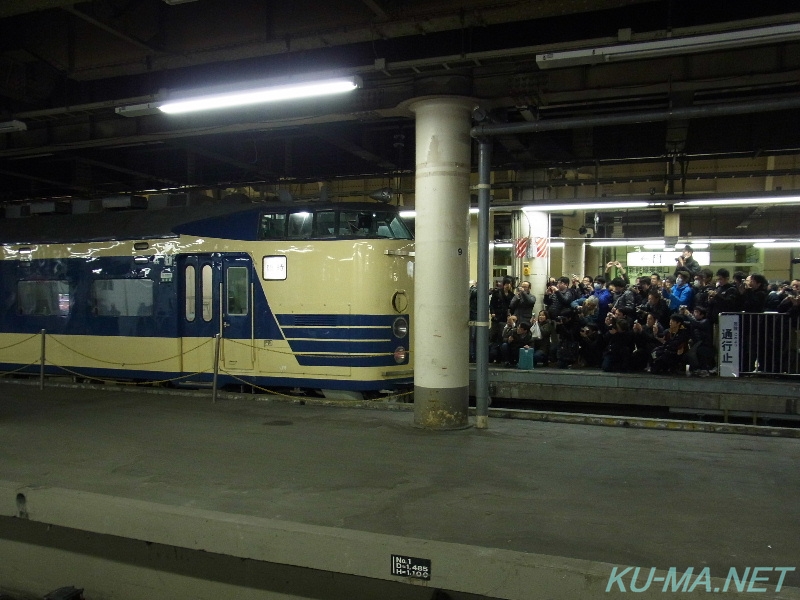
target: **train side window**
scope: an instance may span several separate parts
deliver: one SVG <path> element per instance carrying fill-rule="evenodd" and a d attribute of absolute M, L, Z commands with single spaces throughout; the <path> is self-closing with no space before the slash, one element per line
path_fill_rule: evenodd
<path fill-rule="evenodd" d="M 187 321 L 192 322 L 196 319 L 196 271 L 194 265 L 187 265 L 185 271 L 185 317 Z"/>
<path fill-rule="evenodd" d="M 201 287 L 202 309 L 202 317 L 204 321 L 209 322 L 213 319 L 213 273 L 211 265 L 206 264 L 202 266 L 201 275 Z"/>
<path fill-rule="evenodd" d="M 107 280 L 93 280 L 90 297 L 96 316 L 121 316 L 125 317 L 136 316 L 140 317 L 153 315 L 153 305 L 154 281 L 147 279 L 105 279 Z"/>
<path fill-rule="evenodd" d="M 310 239 L 312 232 L 312 214 L 308 212 L 303 211 L 299 212 L 289 214 L 288 229 L 288 239 Z"/>
<path fill-rule="evenodd" d="M 62 280 L 36 280 L 34 281 L 18 281 L 17 289 L 18 311 L 20 315 L 61 316 L 69 316 L 71 304 L 71 296 L 69 282 Z"/>
<path fill-rule="evenodd" d="M 232 315 L 243 315 L 249 313 L 248 308 L 249 304 L 248 297 L 248 269 L 245 267 L 229 267 L 227 270 L 227 314 Z"/>
<path fill-rule="evenodd" d="M 259 234 L 259 239 L 266 240 L 278 240 L 286 238 L 286 223 L 287 221 L 285 213 L 264 213 L 261 218 Z"/>
<path fill-rule="evenodd" d="M 315 217 L 315 237 L 322 238 L 332 238 L 336 236 L 336 213 L 333 211 L 319 211 Z"/>
<path fill-rule="evenodd" d="M 372 213 L 361 211 L 342 211 L 340 217 L 340 235 L 346 236 L 365 237 L 374 237 L 374 221 Z"/>

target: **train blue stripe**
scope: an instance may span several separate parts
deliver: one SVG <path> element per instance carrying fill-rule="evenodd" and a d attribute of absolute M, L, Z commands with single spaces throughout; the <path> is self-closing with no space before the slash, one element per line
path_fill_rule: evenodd
<path fill-rule="evenodd" d="M 343 354 L 347 354 L 382 353 L 389 354 L 393 352 L 397 345 L 388 340 L 382 341 L 363 342 L 346 340 L 341 341 L 333 340 L 290 340 L 288 342 L 293 352 L 333 352 Z"/>
<path fill-rule="evenodd" d="M 315 339 L 360 339 L 387 340 L 391 335 L 391 331 L 388 327 L 380 328 L 368 327 L 358 328 L 305 327 L 307 328 L 291 327 L 285 327 L 283 330 L 284 336 L 288 339 L 296 338 Z"/>
<path fill-rule="evenodd" d="M 275 314 L 280 327 L 353 327 L 386 326 L 390 327 L 398 316 L 403 316 L 407 319 L 408 315 L 380 315 L 358 314 Z"/>

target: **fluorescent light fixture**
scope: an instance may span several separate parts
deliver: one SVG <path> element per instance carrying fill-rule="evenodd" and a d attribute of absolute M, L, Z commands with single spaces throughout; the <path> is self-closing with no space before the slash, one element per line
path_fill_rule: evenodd
<path fill-rule="evenodd" d="M 550 244 L 550 248 L 564 248 L 565 246 L 565 242 L 561 241 L 562 242 L 551 242 Z"/>
<path fill-rule="evenodd" d="M 794 248 L 800 248 L 800 240 L 796 241 L 778 241 L 766 242 L 768 241 L 757 242 L 752 245 L 756 248 L 769 249 Z"/>
<path fill-rule="evenodd" d="M 795 23 L 712 34 L 672 38 L 602 47 L 546 53 L 536 55 L 537 65 L 542 69 L 606 63 L 620 61 L 673 56 L 760 45 L 788 42 L 800 39 L 800 24 Z"/>
<path fill-rule="evenodd" d="M 621 201 L 619 202 L 596 202 L 553 204 L 531 205 L 523 206 L 523 211 L 530 212 L 555 212 L 581 210 L 601 210 L 622 209 L 645 208 L 650 207 L 652 204 L 645 201 Z"/>
<path fill-rule="evenodd" d="M 695 250 L 700 249 L 707 249 L 709 246 L 709 241 L 700 242 L 687 241 L 672 245 L 665 245 L 663 242 L 659 243 L 646 243 L 641 246 L 647 250 L 682 250 L 684 246 L 689 245 Z"/>
<path fill-rule="evenodd" d="M 494 246 L 495 249 L 499 248 L 503 249 L 506 248 L 510 249 L 514 245 L 511 243 L 502 242 L 500 243 L 495 243 Z"/>
<path fill-rule="evenodd" d="M 637 240 L 615 239 L 611 239 L 609 240 L 600 240 L 592 241 L 588 244 L 593 247 L 612 247 L 635 246 L 643 246 L 647 243 L 652 243 L 652 240 Z"/>
<path fill-rule="evenodd" d="M 479 208 L 477 207 L 472 207 L 469 209 L 469 213 L 472 214 L 478 214 L 479 212 Z"/>
<path fill-rule="evenodd" d="M 748 244 L 765 243 L 774 242 L 776 239 L 764 238 L 728 238 L 726 239 L 715 239 L 709 240 L 709 244 Z"/>
<path fill-rule="evenodd" d="M 361 86 L 361 79 L 355 76 L 297 83 L 273 85 L 254 89 L 223 93 L 219 93 L 173 100 L 159 104 L 159 110 L 168 114 L 178 114 L 215 109 L 236 107 L 261 103 L 281 101 L 303 98 L 308 98 L 350 92 Z"/>
<path fill-rule="evenodd" d="M 24 122 L 17 120 L 10 120 L 12 121 L 0 122 L 0 133 L 15 132 L 23 131 L 27 130 L 27 126 Z"/>
<path fill-rule="evenodd" d="M 787 204 L 800 204 L 800 196 L 779 196 L 777 197 L 730 198 L 695 200 L 680 201 L 673 204 L 676 209 L 690 207 L 719 206 L 741 206 L 764 205 Z"/>
<path fill-rule="evenodd" d="M 414 219 L 416 216 L 416 211 L 414 210 L 406 210 L 402 211 L 398 211 L 400 212 L 398 213 L 401 218 L 408 219 Z"/>

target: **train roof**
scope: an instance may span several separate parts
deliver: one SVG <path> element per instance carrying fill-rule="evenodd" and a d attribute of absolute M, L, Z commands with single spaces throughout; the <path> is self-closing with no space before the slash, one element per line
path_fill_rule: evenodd
<path fill-rule="evenodd" d="M 90 242 L 94 241 L 169 238 L 183 234 L 249 240 L 256 240 L 259 213 L 279 210 L 300 210 L 317 211 L 323 209 L 342 209 L 396 211 L 395 206 L 378 203 L 341 203 L 322 202 L 298 204 L 280 203 L 256 203 L 242 201 L 148 210 L 113 211 L 73 215 L 52 215 L 0 220 L 0 244 L 29 244 Z"/>

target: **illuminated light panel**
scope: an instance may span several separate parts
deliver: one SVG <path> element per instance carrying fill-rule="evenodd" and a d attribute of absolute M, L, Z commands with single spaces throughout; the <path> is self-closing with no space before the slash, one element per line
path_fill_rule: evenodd
<path fill-rule="evenodd" d="M 789 248 L 800 248 L 800 241 L 773 241 L 771 242 L 765 241 L 753 243 L 754 248 L 772 249 Z"/>
<path fill-rule="evenodd" d="M 579 203 L 531 205 L 523 207 L 523 211 L 530 212 L 551 212 L 581 210 L 603 210 L 637 208 L 646 208 L 656 206 L 656 204 L 643 201 L 628 201 L 626 202 L 609 202 L 605 203 L 593 202 Z"/>
<path fill-rule="evenodd" d="M 360 79 L 356 77 L 348 77 L 303 83 L 271 86 L 257 89 L 236 92 L 216 94 L 166 102 L 158 106 L 159 111 L 169 114 L 178 114 L 224 108 L 228 108 L 262 103 L 314 97 L 350 92 L 360 87 L 361 83 Z"/>
<path fill-rule="evenodd" d="M 800 204 L 800 196 L 786 196 L 769 198 L 764 197 L 748 198 L 712 199 L 698 200 L 692 200 L 682 201 L 674 203 L 674 208 L 713 206 L 740 206 L 763 205 L 786 204 Z"/>

